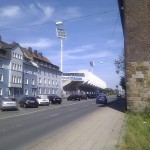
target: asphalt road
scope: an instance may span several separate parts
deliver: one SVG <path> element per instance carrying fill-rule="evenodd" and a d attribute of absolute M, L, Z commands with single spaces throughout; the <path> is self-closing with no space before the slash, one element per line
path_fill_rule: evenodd
<path fill-rule="evenodd" d="M 43 139 L 51 134 L 55 134 L 60 131 L 58 130 L 61 128 L 71 123 L 75 120 L 79 119 L 80 117 L 87 116 L 87 115 L 92 113 L 93 112 L 97 109 L 103 109 L 103 107 L 98 107 L 95 103 L 95 98 L 90 100 L 72 101 L 68 101 L 64 100 L 62 104 L 60 105 L 40 106 L 39 108 L 22 108 L 21 107 L 19 111 L 8 111 L 0 112 L 0 150 L 19 150 L 28 149 L 28 147 L 32 145 L 37 143 L 42 139 Z M 108 101 L 110 101 L 114 100 L 114 98 L 110 97 Z"/>

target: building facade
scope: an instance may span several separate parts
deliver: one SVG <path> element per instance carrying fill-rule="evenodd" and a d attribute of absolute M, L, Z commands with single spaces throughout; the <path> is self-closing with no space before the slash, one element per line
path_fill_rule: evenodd
<path fill-rule="evenodd" d="M 20 98 L 24 96 L 33 96 L 46 94 L 44 95 L 52 94 L 56 94 L 60 96 L 61 96 L 62 92 L 62 73 L 63 72 L 59 71 L 59 67 L 51 63 L 49 60 L 36 50 L 32 51 L 31 47 L 28 49 L 20 47 L 17 43 L 13 42 L 12 44 L 8 44 L 0 40 L 0 96 L 7 97 L 13 97 Z"/>

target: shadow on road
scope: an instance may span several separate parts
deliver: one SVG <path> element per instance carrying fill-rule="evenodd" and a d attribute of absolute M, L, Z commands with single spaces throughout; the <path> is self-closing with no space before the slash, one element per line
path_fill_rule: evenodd
<path fill-rule="evenodd" d="M 125 113 L 126 109 L 126 105 L 125 98 L 118 98 L 120 99 L 116 99 L 110 102 L 109 101 L 107 105 L 100 105 L 97 107 L 109 107 L 118 111 Z"/>

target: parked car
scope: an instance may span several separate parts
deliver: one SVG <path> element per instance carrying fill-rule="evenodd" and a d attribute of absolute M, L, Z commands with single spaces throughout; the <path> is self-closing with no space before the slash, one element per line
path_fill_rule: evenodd
<path fill-rule="evenodd" d="M 61 104 L 62 102 L 62 98 L 56 95 L 50 95 L 46 96 L 48 97 L 50 103 L 53 104 L 57 104 L 55 103 Z"/>
<path fill-rule="evenodd" d="M 81 96 L 79 95 L 71 95 L 67 97 L 68 102 L 70 100 L 76 100 L 80 101 L 81 100 Z"/>
<path fill-rule="evenodd" d="M 17 102 L 12 100 L 12 99 L 8 97 L 9 98 L 0 97 L 0 107 L 1 111 L 6 110 L 18 110 L 18 106 Z"/>
<path fill-rule="evenodd" d="M 93 99 L 97 97 L 97 95 L 95 94 L 86 94 L 87 98 L 89 99 Z"/>
<path fill-rule="evenodd" d="M 38 102 L 39 105 L 49 105 L 50 103 L 48 98 L 47 95 L 38 95 L 36 98 Z"/>
<path fill-rule="evenodd" d="M 123 96 L 121 94 L 117 94 L 117 98 L 121 98 Z"/>
<path fill-rule="evenodd" d="M 86 100 L 88 98 L 86 94 L 82 94 L 80 95 L 81 99 L 85 99 Z"/>
<path fill-rule="evenodd" d="M 96 99 L 96 104 L 107 104 L 107 98 L 106 94 L 102 93 L 98 95 Z"/>
<path fill-rule="evenodd" d="M 25 107 L 23 108 L 32 107 L 38 108 L 38 100 L 37 102 L 36 97 L 25 97 L 23 98 L 19 101 L 20 107 Z"/>

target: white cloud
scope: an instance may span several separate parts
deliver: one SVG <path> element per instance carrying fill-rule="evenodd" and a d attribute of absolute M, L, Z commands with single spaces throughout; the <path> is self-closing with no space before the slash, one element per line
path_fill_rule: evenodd
<path fill-rule="evenodd" d="M 65 8 L 61 11 L 60 12 L 56 12 L 56 16 L 58 17 L 55 17 L 59 20 L 63 20 L 70 19 L 78 17 L 82 16 L 81 15 L 80 8 L 76 7 L 69 7 Z"/>
<path fill-rule="evenodd" d="M 81 15 L 78 7 L 70 7 L 66 9 L 66 16 L 67 16 L 71 18 L 72 16 L 72 18 L 75 17 L 79 17 Z"/>
<path fill-rule="evenodd" d="M 64 57 L 66 60 L 71 59 L 87 59 L 91 58 L 89 59 L 93 58 L 92 59 L 105 57 L 110 56 L 111 52 L 109 51 L 105 51 L 97 50 L 94 45 L 86 45 L 82 46 L 78 48 L 66 51 L 64 51 Z"/>
<path fill-rule="evenodd" d="M 37 5 L 43 12 L 45 16 L 45 18 L 49 19 L 48 18 L 50 19 L 52 16 L 54 12 L 54 8 L 50 6 L 46 6 L 41 4 L 42 3 L 37 3 Z"/>
<path fill-rule="evenodd" d="M 41 38 L 36 41 L 30 42 L 32 41 L 28 42 L 20 42 L 20 45 L 24 47 L 40 48 L 47 48 L 55 45 L 56 44 L 55 41 L 53 41 L 49 39 L 43 38 Z"/>
<path fill-rule="evenodd" d="M 71 54 L 76 53 L 80 53 L 94 48 L 94 45 L 86 45 L 79 47 L 75 49 L 65 51 L 65 53 Z"/>
<path fill-rule="evenodd" d="M 69 59 L 78 59 L 76 60 L 83 59 L 87 59 L 91 58 L 89 59 L 103 58 L 109 56 L 110 56 L 111 52 L 109 51 L 104 51 L 102 52 L 97 52 L 90 54 L 92 53 L 84 53 L 81 55 L 82 54 L 76 55 L 71 55 L 68 53 L 64 53 L 64 58 L 68 60 Z"/>
<path fill-rule="evenodd" d="M 4 17 L 15 18 L 21 14 L 21 10 L 19 6 L 7 6 L 9 7 L 2 8 L 0 9 L 1 17 Z"/>

